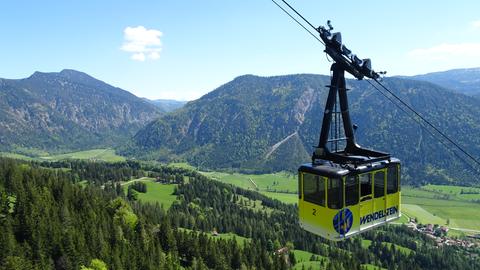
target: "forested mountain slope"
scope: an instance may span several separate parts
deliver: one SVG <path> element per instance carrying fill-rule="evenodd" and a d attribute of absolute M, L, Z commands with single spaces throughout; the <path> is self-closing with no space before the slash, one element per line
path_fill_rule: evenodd
<path fill-rule="evenodd" d="M 153 157 L 161 159 L 182 158 L 200 167 L 220 169 L 237 169 L 257 171 L 266 171 L 287 169 L 295 170 L 300 163 L 308 161 L 311 152 L 318 139 L 329 81 L 329 77 L 318 75 L 294 75 L 270 77 L 260 77 L 248 75 L 239 77 L 180 109 L 157 119 L 138 132 L 123 152 L 135 156 Z M 348 80 L 352 119 L 359 127 L 356 135 L 359 143 L 365 146 L 389 152 L 404 161 L 405 183 L 417 183 L 423 181 L 473 183 L 473 173 L 412 120 L 365 82 Z M 433 123 L 476 156 L 480 156 L 480 124 L 480 101 L 445 89 L 431 83 L 399 78 L 387 78 L 384 82 L 389 88 Z"/>
<path fill-rule="evenodd" d="M 403 226 L 385 226 L 362 235 L 365 241 L 358 237 L 341 242 L 331 242 L 304 231 L 298 226 L 296 206 L 284 204 L 253 191 L 249 191 L 213 181 L 194 171 L 133 162 L 111 163 L 76 161 L 29 163 L 0 158 L 0 265 L 0 269 L 79 269 L 83 266 L 102 265 L 108 269 L 288 269 L 295 265 L 297 250 L 312 253 L 311 264 L 315 268 L 360 270 L 365 263 L 391 269 L 476 269 L 480 267 L 476 251 L 453 246 L 436 247 L 434 240 Z M 175 192 L 177 199 L 168 211 L 161 206 L 127 200 L 120 182 L 141 175 L 164 179 L 181 179 Z M 245 239 L 242 244 L 234 238 L 226 239 L 212 237 L 211 231 L 222 233 L 233 233 Z M 276 250 L 285 246 L 290 247 L 290 252 L 284 255 L 277 255 Z M 372 243 L 365 247 L 364 241 Z M 259 207 L 251 207 L 252 202 Z M 85 180 L 80 184 L 79 179 Z"/>
<path fill-rule="evenodd" d="M 118 145 L 134 134 L 147 123 L 159 115 L 159 111 L 156 107 L 126 91 L 107 84 L 84 73 L 72 70 L 64 70 L 58 73 L 46 73 L 36 72 L 30 77 L 18 80 L 0 79 L 0 151 L 14 151 L 32 148 L 50 151 L 65 151 Z"/>

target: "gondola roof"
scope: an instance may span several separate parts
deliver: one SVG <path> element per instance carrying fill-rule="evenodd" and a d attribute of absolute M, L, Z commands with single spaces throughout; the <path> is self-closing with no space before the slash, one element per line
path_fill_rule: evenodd
<path fill-rule="evenodd" d="M 358 166 L 334 163 L 329 161 L 325 161 L 322 163 L 317 164 L 307 163 L 301 165 L 298 170 L 303 172 L 312 173 L 310 174 L 320 175 L 332 178 L 340 178 L 344 176 L 351 175 L 355 175 L 372 171 L 384 168 L 391 164 L 399 164 L 400 160 L 396 158 L 392 157 L 388 160 L 384 160 L 365 164 Z"/>

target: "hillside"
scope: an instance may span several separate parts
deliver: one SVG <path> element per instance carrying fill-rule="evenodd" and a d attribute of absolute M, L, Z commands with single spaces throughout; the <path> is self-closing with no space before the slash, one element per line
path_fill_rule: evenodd
<path fill-rule="evenodd" d="M 469 95 L 480 97 L 480 68 L 470 68 L 468 69 L 457 69 L 439 72 L 435 72 L 409 77 L 413 79 L 431 82 L 450 89 Z"/>
<path fill-rule="evenodd" d="M 329 84 L 329 77 L 317 75 L 296 75 L 269 77 L 245 76 L 239 77 L 180 109 L 157 119 L 138 132 L 122 153 L 143 157 L 163 159 L 182 158 L 199 167 L 221 169 L 239 169 L 253 171 L 295 170 L 299 163 L 308 161 L 313 146 L 317 143 L 327 90 L 324 86 Z M 427 181 L 437 183 L 473 183 L 473 176 L 463 163 L 453 159 L 451 155 L 416 124 L 363 81 L 348 81 L 352 119 L 359 127 L 357 134 L 358 142 L 363 145 L 392 153 L 404 162 L 405 182 L 415 184 Z M 398 78 L 387 78 L 385 84 L 427 118 L 477 156 L 480 154 L 480 137 L 464 135 L 480 133 L 480 100 L 451 92 L 430 83 Z"/>
<path fill-rule="evenodd" d="M 84 73 L 72 70 L 64 70 L 58 73 L 46 73 L 36 72 L 28 78 L 16 80 L 6 79 L 0 79 L 0 151 L 14 151 L 27 152 L 33 149 L 44 150 L 52 152 L 85 149 L 118 145 L 134 134 L 149 121 L 160 115 L 157 108 L 126 91 L 107 84 Z"/>
<path fill-rule="evenodd" d="M 194 171 L 134 162 L 109 163 L 80 161 L 29 163 L 0 158 L 0 269 L 223 269 L 301 269 L 306 264 L 316 269 L 361 270 L 366 265 L 391 269 L 479 269 L 478 249 L 449 246 L 438 247 L 433 240 L 404 226 L 384 226 L 343 242 L 330 242 L 301 229 L 298 224 L 296 207 L 273 200 L 254 192 L 213 181 Z M 158 204 L 147 204 L 124 193 L 122 186 L 123 181 L 142 175 L 178 183 L 172 195 L 174 201 L 169 210 Z M 150 182 L 161 190 L 168 185 L 158 182 Z M 275 252 L 283 247 L 288 247 L 284 257 Z"/>

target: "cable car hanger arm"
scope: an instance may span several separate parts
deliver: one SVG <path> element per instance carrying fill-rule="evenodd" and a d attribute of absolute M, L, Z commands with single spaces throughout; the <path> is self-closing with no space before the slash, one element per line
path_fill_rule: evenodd
<path fill-rule="evenodd" d="M 341 164 L 356 164 L 369 163 L 377 161 L 390 159 L 390 154 L 363 148 L 356 143 L 351 119 L 349 111 L 346 84 L 344 73 L 345 73 L 345 66 L 341 63 L 336 62 L 332 64 L 331 69 L 332 73 L 331 82 L 329 86 L 329 91 L 325 107 L 319 142 L 312 155 L 312 163 L 316 163 L 320 160 L 326 160 Z M 338 93 L 342 119 L 346 142 L 346 148 L 342 151 L 332 152 L 327 146 L 332 120 L 333 111 L 336 100 L 337 93 Z"/>

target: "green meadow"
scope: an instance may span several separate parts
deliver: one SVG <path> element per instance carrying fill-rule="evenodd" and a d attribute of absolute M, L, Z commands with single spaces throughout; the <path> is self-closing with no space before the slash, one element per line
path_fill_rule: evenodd
<path fill-rule="evenodd" d="M 411 252 L 415 252 L 414 251 L 408 248 L 398 245 L 388 242 L 383 242 L 382 245 L 386 245 L 389 249 L 391 249 L 393 245 L 395 248 L 396 249 L 408 256 Z M 373 241 L 366 239 L 362 239 L 362 247 L 366 249 L 368 249 Z"/>
<path fill-rule="evenodd" d="M 253 174 L 227 173 L 219 172 L 201 172 L 205 175 L 213 179 L 218 181 L 235 185 L 246 189 L 270 192 L 279 192 L 284 193 L 288 192 L 292 193 L 296 193 L 298 188 L 297 176 L 290 173 L 284 172 L 275 173 L 269 174 L 261 174 L 257 175 Z"/>
<path fill-rule="evenodd" d="M 15 159 L 28 160 L 26 161 L 35 160 L 37 159 L 29 156 L 28 156 L 20 154 L 7 152 L 0 152 L 0 156 L 3 157 L 11 158 Z"/>
<path fill-rule="evenodd" d="M 113 149 L 91 149 L 93 150 L 82 151 L 63 154 L 58 155 L 44 156 L 40 157 L 41 159 L 48 160 L 59 160 L 69 159 L 92 160 L 97 160 L 109 162 L 119 162 L 127 160 L 124 157 L 117 155 Z"/>
<path fill-rule="evenodd" d="M 306 251 L 300 250 L 294 250 L 293 252 L 296 260 L 296 264 L 294 265 L 293 269 L 297 270 L 306 269 L 318 269 L 324 268 L 326 264 L 329 259 L 325 257 Z M 314 255 L 315 260 L 311 261 L 310 260 Z"/>
<path fill-rule="evenodd" d="M 245 242 L 250 242 L 252 238 L 246 238 L 238 235 L 234 233 L 219 233 L 215 235 L 211 232 L 205 232 L 208 237 L 215 239 L 231 240 L 233 239 L 241 246 L 243 246 Z M 194 232 L 200 235 L 201 231 L 193 230 L 185 228 L 178 228 L 179 231 L 188 232 Z"/>
<path fill-rule="evenodd" d="M 375 265 L 369 264 L 362 264 L 361 267 L 362 265 L 362 269 L 369 270 L 383 270 L 387 268 L 383 268 Z"/>
<path fill-rule="evenodd" d="M 90 150 L 82 151 L 60 154 L 56 155 L 50 155 L 46 153 L 42 153 L 42 155 L 34 156 L 30 156 L 14 153 L 0 152 L 0 156 L 8 157 L 18 159 L 25 160 L 48 161 L 53 161 L 69 159 L 90 160 L 96 161 L 94 160 L 109 162 L 119 162 L 124 161 L 127 159 L 124 157 L 116 154 L 115 150 L 111 149 L 94 149 Z"/>
<path fill-rule="evenodd" d="M 173 195 L 176 184 L 164 184 L 155 182 L 153 178 L 143 177 L 145 178 L 141 178 L 129 181 L 123 184 L 125 194 L 127 192 L 128 186 L 138 181 L 144 182 L 147 186 L 147 193 L 142 193 L 138 192 L 138 200 L 145 202 L 154 203 L 158 203 L 166 209 L 170 208 L 170 207 L 176 199 L 176 195 Z"/>
<path fill-rule="evenodd" d="M 480 203 L 471 201 L 459 194 L 462 189 L 471 189 L 469 188 L 454 186 L 439 186 L 430 185 L 420 188 L 402 187 L 402 212 L 411 217 L 416 217 L 418 221 L 425 224 L 429 223 L 433 224 L 446 225 L 452 228 L 457 228 L 461 230 L 480 230 L 480 210 L 479 212 Z"/>
<path fill-rule="evenodd" d="M 170 167 L 181 168 L 186 169 L 195 170 L 197 169 L 193 166 L 185 162 L 177 162 L 173 163 L 169 163 L 168 166 Z"/>

